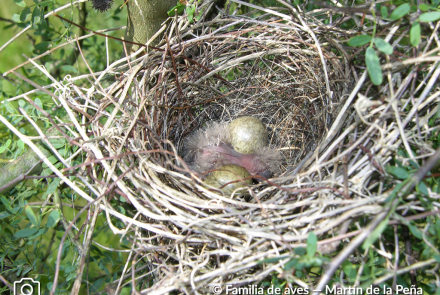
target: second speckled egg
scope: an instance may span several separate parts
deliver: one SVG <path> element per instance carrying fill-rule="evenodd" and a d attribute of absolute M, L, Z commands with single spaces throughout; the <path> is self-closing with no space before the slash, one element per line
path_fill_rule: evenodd
<path fill-rule="evenodd" d="M 229 129 L 231 141 L 231 144 L 236 151 L 240 153 L 247 154 L 254 153 L 259 149 L 263 147 L 267 146 L 267 130 L 265 125 L 257 118 L 249 116 L 244 116 L 236 119 L 229 123 Z"/>
<path fill-rule="evenodd" d="M 221 167 L 214 171 L 208 176 L 204 182 L 208 185 L 218 188 L 224 187 L 221 189 L 225 194 L 229 195 L 236 190 L 240 188 L 244 188 L 252 184 L 252 180 L 248 171 L 242 167 L 237 165 L 232 164 L 228 164 Z M 241 195 L 248 195 L 248 191 L 244 190 L 241 190 L 236 194 Z M 232 181 L 234 183 L 228 183 Z"/>

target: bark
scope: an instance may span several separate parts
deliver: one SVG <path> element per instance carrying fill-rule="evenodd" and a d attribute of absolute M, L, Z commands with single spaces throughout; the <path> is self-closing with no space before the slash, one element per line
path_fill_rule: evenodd
<path fill-rule="evenodd" d="M 177 4 L 177 0 L 130 0 L 127 4 L 128 14 L 127 27 L 125 35 L 125 40 L 131 41 L 144 44 L 161 28 L 163 22 L 168 18 L 167 11 Z M 139 46 L 126 43 L 127 52 L 130 54 L 138 50 Z M 157 45 L 162 36 L 159 36 L 149 45 L 153 46 Z"/>
<path fill-rule="evenodd" d="M 36 174 L 41 173 L 42 169 L 42 162 L 36 153 L 29 149 L 26 151 L 14 161 L 5 165 L 0 168 L 0 194 L 8 191 L 24 179 L 24 176 Z M 47 158 L 52 154 L 46 149 L 45 145 L 40 144 L 35 145 L 44 153 Z"/>

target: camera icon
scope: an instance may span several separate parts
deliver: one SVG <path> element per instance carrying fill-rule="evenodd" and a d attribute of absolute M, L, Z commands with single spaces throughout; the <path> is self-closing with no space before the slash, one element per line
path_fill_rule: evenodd
<path fill-rule="evenodd" d="M 40 295 L 40 282 L 36 281 L 35 281 L 31 278 L 23 278 L 19 281 L 15 281 L 14 284 L 14 295 Z"/>

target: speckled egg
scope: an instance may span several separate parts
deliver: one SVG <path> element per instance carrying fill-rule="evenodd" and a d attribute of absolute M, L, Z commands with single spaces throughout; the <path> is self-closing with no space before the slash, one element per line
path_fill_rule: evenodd
<path fill-rule="evenodd" d="M 257 118 L 249 116 L 244 116 L 236 119 L 229 123 L 229 128 L 231 144 L 236 151 L 240 153 L 247 154 L 254 153 L 259 149 L 263 147 L 267 146 L 268 137 L 267 132 L 266 126 Z"/>
<path fill-rule="evenodd" d="M 205 184 L 218 188 L 225 186 L 221 189 L 224 194 L 229 195 L 238 188 L 242 188 L 252 184 L 252 180 L 248 171 L 242 167 L 237 165 L 229 164 L 230 165 L 225 165 L 212 172 L 205 180 Z M 241 190 L 235 193 L 241 195 L 248 195 L 248 190 Z M 234 181 L 238 182 L 231 183 L 224 186 L 227 182 L 228 183 Z M 244 181 L 236 181 L 242 179 Z"/>

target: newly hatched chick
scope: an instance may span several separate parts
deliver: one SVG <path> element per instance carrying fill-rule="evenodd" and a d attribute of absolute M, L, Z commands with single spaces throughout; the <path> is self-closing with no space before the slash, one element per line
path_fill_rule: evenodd
<path fill-rule="evenodd" d="M 191 170 L 202 173 L 230 164 L 238 165 L 246 169 L 252 175 L 258 175 L 268 179 L 274 174 L 280 172 L 281 160 L 281 156 L 278 151 L 265 147 L 258 147 L 254 153 L 244 154 L 238 152 L 231 147 L 231 135 L 227 124 L 218 124 L 216 123 L 203 130 L 197 132 L 186 140 L 184 154 L 184 160 L 189 166 Z"/>

